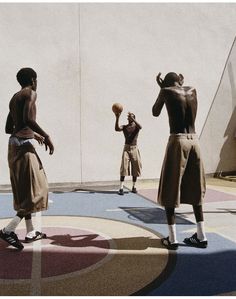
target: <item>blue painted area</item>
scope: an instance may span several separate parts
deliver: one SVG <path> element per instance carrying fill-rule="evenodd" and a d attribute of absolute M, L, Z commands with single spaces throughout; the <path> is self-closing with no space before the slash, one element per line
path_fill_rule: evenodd
<path fill-rule="evenodd" d="M 16 211 L 13 210 L 13 198 L 12 194 L 0 194 L 0 218 L 9 218 L 15 216 L 16 212 Z"/>
<path fill-rule="evenodd" d="M 164 296 L 168 295 L 169 296 L 175 295 L 176 296 L 210 296 L 235 291 L 236 287 L 235 283 L 236 281 L 236 244 L 214 233 L 207 234 L 208 237 L 209 245 L 207 249 L 201 249 L 182 246 L 178 252 L 176 267 L 166 281 L 158 288 L 148 293 L 147 295 Z M 182 238 L 186 237 L 184 234 Z"/>
<path fill-rule="evenodd" d="M 190 295 L 207 296 L 216 295 L 229 292 L 236 290 L 236 244 L 226 239 L 219 235 L 212 233 L 208 234 L 209 247 L 206 249 L 201 249 L 185 246 L 182 240 L 190 235 L 184 231 L 195 228 L 195 224 L 182 217 L 177 217 L 177 231 L 178 239 L 181 245 L 177 253 L 177 261 L 175 266 L 171 269 L 168 278 L 159 286 L 155 287 L 155 282 L 152 286 L 152 290 L 147 291 L 145 295 L 156 296 L 185 296 Z M 98 217 L 122 221 L 148 228 L 164 236 L 168 234 L 168 229 L 166 224 L 165 213 L 159 206 L 133 193 L 128 193 L 123 196 L 119 196 L 114 192 L 68 192 L 63 193 L 50 193 L 49 198 L 49 210 L 43 212 L 43 216 L 57 216 L 61 215 L 72 216 L 81 216 Z M 14 216 L 15 212 L 12 207 L 12 195 L 8 194 L 0 194 L 0 218 L 6 218 Z"/>

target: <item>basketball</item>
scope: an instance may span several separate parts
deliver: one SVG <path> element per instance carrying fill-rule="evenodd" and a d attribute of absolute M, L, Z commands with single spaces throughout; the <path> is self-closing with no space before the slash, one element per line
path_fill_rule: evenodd
<path fill-rule="evenodd" d="M 123 110 L 123 106 L 119 103 L 114 103 L 112 106 L 112 111 L 116 114 L 121 113 Z"/>

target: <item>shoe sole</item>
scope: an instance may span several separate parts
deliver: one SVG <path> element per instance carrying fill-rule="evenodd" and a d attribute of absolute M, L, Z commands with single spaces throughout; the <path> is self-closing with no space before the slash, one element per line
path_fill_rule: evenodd
<path fill-rule="evenodd" d="M 183 242 L 187 245 L 193 247 L 200 248 L 204 248 L 202 249 L 207 248 L 208 244 L 197 244 L 189 242 L 184 240 Z"/>
<path fill-rule="evenodd" d="M 162 244 L 166 249 L 171 250 L 177 250 L 179 246 L 178 244 L 174 244 L 168 245 L 164 244 L 162 240 L 161 241 Z"/>
<path fill-rule="evenodd" d="M 10 243 L 1 236 L 0 237 L 3 241 L 4 241 L 9 245 L 19 250 L 20 251 L 24 249 L 23 243 L 22 246 L 16 246 Z"/>
<path fill-rule="evenodd" d="M 27 238 L 26 236 L 25 240 L 25 243 L 31 243 L 38 240 L 45 239 L 47 238 L 47 235 L 43 233 L 40 233 L 40 236 L 39 234 L 36 236 L 32 238 Z"/>

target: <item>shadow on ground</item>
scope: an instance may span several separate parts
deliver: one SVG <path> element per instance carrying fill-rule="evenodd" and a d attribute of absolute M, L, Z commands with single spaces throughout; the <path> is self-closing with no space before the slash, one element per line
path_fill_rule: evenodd
<path fill-rule="evenodd" d="M 164 210 L 159 208 L 136 207 L 118 207 L 123 210 L 127 213 L 129 214 L 129 218 L 133 219 L 131 218 L 137 219 L 145 223 L 154 224 L 167 224 L 166 218 L 166 214 Z M 176 223 L 179 224 L 192 224 L 194 223 L 189 220 L 184 218 L 186 216 L 182 215 L 181 216 L 176 215 Z"/>

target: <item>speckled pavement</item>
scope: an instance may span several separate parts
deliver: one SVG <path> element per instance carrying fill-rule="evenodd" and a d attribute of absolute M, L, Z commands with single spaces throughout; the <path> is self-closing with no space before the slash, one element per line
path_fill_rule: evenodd
<path fill-rule="evenodd" d="M 25 248 L 21 253 L 0 239 L 0 295 L 45 296 L 55 295 L 94 296 L 163 295 L 174 296 L 196 295 L 200 296 L 223 295 L 236 295 L 236 236 L 235 232 L 236 222 L 236 183 L 210 179 L 207 183 L 207 192 L 204 205 L 206 228 L 209 245 L 207 249 L 202 249 L 186 246 L 181 240 L 195 232 L 194 218 L 190 206 L 184 205 L 177 209 L 177 231 L 180 244 L 178 251 L 167 250 L 161 245 L 160 238 L 167 235 L 167 228 L 164 211 L 155 202 L 157 187 L 156 182 L 138 183 L 139 194 L 133 194 L 127 188 L 124 196 L 117 195 L 116 190 L 92 190 L 73 192 L 58 192 L 50 193 L 49 211 L 36 214 L 33 220 L 37 229 L 47 233 L 47 239 L 41 240 L 28 244 L 24 243 Z M 0 228 L 4 226 L 15 213 L 12 208 L 12 194 L 0 194 Z M 17 229 L 18 237 L 24 241 L 25 231 L 25 225 L 23 220 Z"/>

